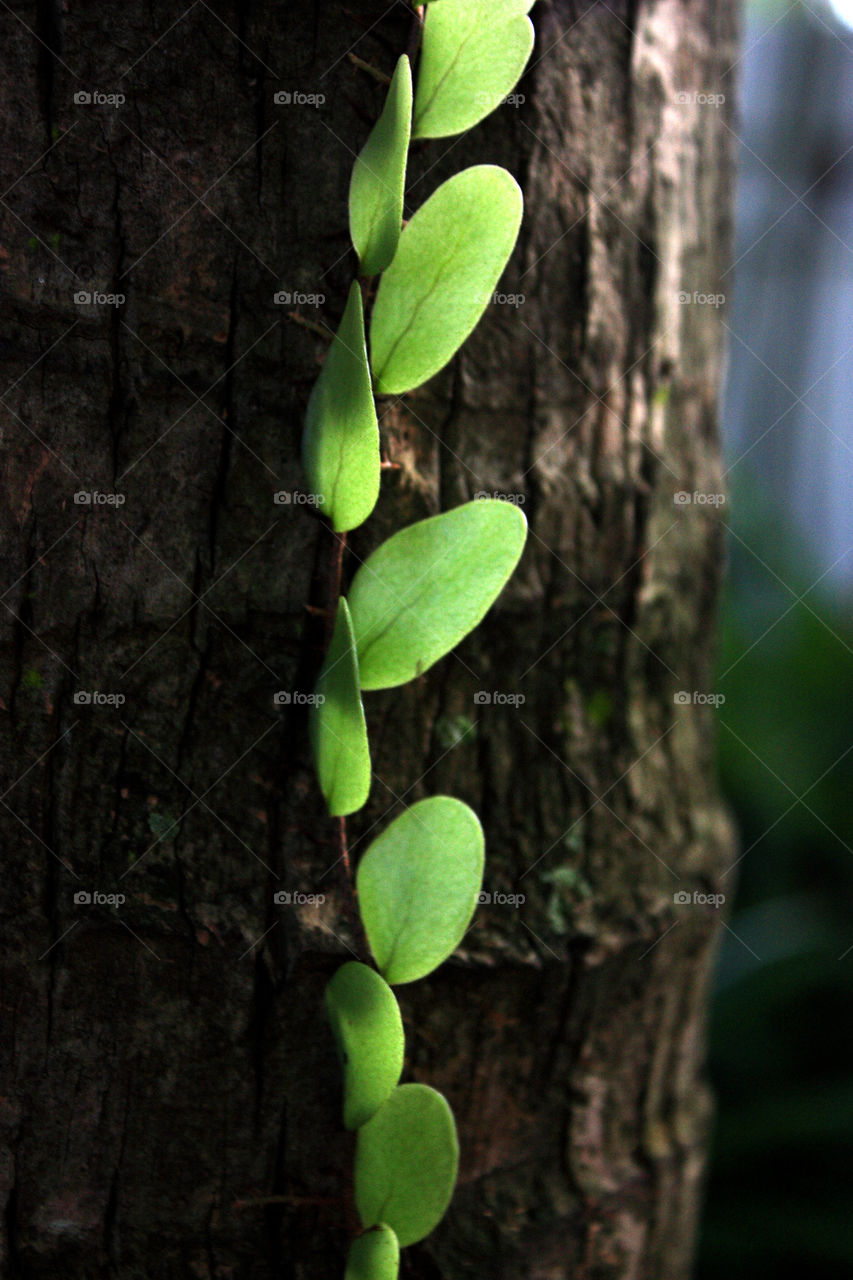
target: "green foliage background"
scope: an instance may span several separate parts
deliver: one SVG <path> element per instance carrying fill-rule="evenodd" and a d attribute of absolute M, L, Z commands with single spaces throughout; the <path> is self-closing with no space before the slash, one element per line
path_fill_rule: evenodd
<path fill-rule="evenodd" d="M 724 882 L 727 895 L 737 894 L 720 955 L 711 1027 L 711 1071 L 718 1112 L 697 1270 L 698 1280 L 801 1280 L 848 1280 L 853 1273 L 853 1039 L 849 1027 L 853 997 L 853 748 L 849 738 L 853 701 L 853 617 L 849 600 L 832 595 L 825 582 L 814 587 L 822 571 L 789 531 L 784 512 L 767 498 L 760 477 L 746 478 L 731 494 L 728 585 L 725 596 L 716 688 L 727 698 L 719 713 L 719 777 L 740 829 L 740 865 Z"/>

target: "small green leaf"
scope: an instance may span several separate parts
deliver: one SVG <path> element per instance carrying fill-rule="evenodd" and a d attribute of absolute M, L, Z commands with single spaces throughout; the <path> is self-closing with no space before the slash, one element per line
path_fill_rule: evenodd
<path fill-rule="evenodd" d="M 357 868 L 357 888 L 360 912 L 370 947 L 380 970 L 390 985 L 415 981 L 438 967 L 457 948 L 473 916 L 482 882 L 484 859 L 484 837 L 478 818 L 467 805 L 449 796 L 437 796 L 418 802 L 395 819 L 381 835 L 372 842 Z"/>
<path fill-rule="evenodd" d="M 477 626 L 502 589 L 519 560 L 526 538 L 526 520 L 517 505 L 489 499 L 475 501 L 403 528 L 380 546 L 357 571 L 348 595 L 363 690 L 393 687 L 419 676 Z"/>
<path fill-rule="evenodd" d="M 499 13 L 506 11 L 508 12 L 525 14 L 529 12 L 536 0 L 493 0 L 490 10 Z M 442 7 L 460 7 L 471 3 L 471 0 L 446 0 L 446 5 L 442 3 Z M 426 0 L 426 4 L 430 6 L 440 0 Z"/>
<path fill-rule="evenodd" d="M 356 1129 L 370 1119 L 396 1086 L 402 1070 L 404 1055 L 404 1034 L 399 1007 L 391 989 L 380 975 L 364 964 L 349 961 L 338 970 L 326 988 L 325 1003 L 344 1069 L 344 1124 L 347 1129 Z"/>
<path fill-rule="evenodd" d="M 358 1131 L 355 1161 L 355 1202 L 363 1224 L 368 1227 L 381 1221 L 392 1227 L 402 1248 L 423 1239 L 440 1221 L 451 1199 L 458 1168 L 458 1143 L 454 1119 L 446 1099 L 434 1089 L 418 1083 L 408 1083 L 397 1087 L 372 1118 Z"/>
<path fill-rule="evenodd" d="M 395 257 L 381 277 L 371 320 L 371 356 L 376 394 L 399 394 L 422 384 L 446 364 L 478 323 L 511 254 L 521 221 L 523 200 L 519 186 L 504 168 L 482 164 L 462 171 L 443 183 L 414 215 L 403 231 Z"/>
<path fill-rule="evenodd" d="M 406 161 L 410 138 L 412 110 L 412 78 L 408 56 L 402 55 L 398 61 L 383 110 L 353 168 L 349 196 L 350 231 L 353 243 L 359 255 L 361 274 L 372 276 L 384 271 L 394 258 L 401 232 Z"/>
<path fill-rule="evenodd" d="M 494 110 L 516 85 L 530 56 L 534 40 L 533 26 L 526 14 L 531 5 L 525 0 L 468 0 L 464 3 L 452 3 L 448 0 L 434 8 L 430 5 L 425 19 L 414 118 L 414 137 L 435 138 L 453 135 L 469 129 Z"/>
<path fill-rule="evenodd" d="M 317 701 L 310 707 L 309 732 L 320 786 L 332 816 L 344 816 L 360 809 L 366 801 L 371 784 L 371 766 L 366 726 L 360 693 L 358 663 L 349 609 L 345 597 L 340 597 L 332 641 L 316 686 Z"/>
<path fill-rule="evenodd" d="M 400 1244 L 393 1230 L 385 1224 L 379 1224 L 351 1242 L 344 1280 L 398 1280 Z"/>
<path fill-rule="evenodd" d="M 371 513 L 378 497 L 380 480 L 379 434 L 366 351 L 362 298 L 357 282 L 353 282 L 342 319 L 308 403 L 302 447 L 304 469 L 313 493 L 322 499 L 324 513 L 331 519 L 336 532 L 347 531 L 361 524 Z"/>

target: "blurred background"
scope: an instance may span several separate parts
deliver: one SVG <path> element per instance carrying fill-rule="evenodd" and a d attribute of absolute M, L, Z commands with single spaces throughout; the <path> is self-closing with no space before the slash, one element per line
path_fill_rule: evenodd
<path fill-rule="evenodd" d="M 735 263 L 720 286 L 730 360 L 722 416 L 726 465 L 729 571 L 716 688 L 726 698 L 718 713 L 719 776 L 740 830 L 739 863 L 724 884 L 731 910 L 721 952 L 712 1014 L 711 1067 L 718 1112 L 696 1279 L 848 1280 L 853 1274 L 853 820 L 853 143 L 853 1 L 746 0 L 741 58 L 715 92 L 737 95 L 741 110 L 734 143 L 739 169 Z"/>

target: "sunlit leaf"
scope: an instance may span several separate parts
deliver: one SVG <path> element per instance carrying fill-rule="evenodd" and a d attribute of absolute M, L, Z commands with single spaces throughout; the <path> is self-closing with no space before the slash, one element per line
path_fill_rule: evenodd
<path fill-rule="evenodd" d="M 423 1239 L 440 1221 L 451 1199 L 458 1169 L 458 1143 L 453 1115 L 444 1097 L 434 1089 L 417 1082 L 397 1087 L 371 1120 L 358 1130 L 355 1163 L 355 1202 L 363 1224 L 369 1226 L 381 1221 L 392 1227 L 402 1248 Z"/>
<path fill-rule="evenodd" d="M 376 971 L 361 963 L 349 962 L 339 968 L 325 990 L 326 1007 L 343 1066 L 344 1078 L 344 1123 L 346 1128 L 355 1129 L 369 1120 L 395 1087 L 401 1074 L 404 1056 L 404 1035 L 399 1007 L 391 989 Z"/>
<path fill-rule="evenodd" d="M 355 812 L 365 804 L 370 789 L 371 766 L 366 726 L 360 693 L 358 665 L 350 615 L 346 599 L 340 597 L 332 641 L 316 686 L 317 701 L 310 707 L 309 727 L 313 756 L 320 786 L 332 816 L 342 816 Z"/>
<path fill-rule="evenodd" d="M 400 1245 L 393 1230 L 385 1224 L 379 1224 L 354 1240 L 350 1247 L 344 1280 L 398 1280 Z"/>
<path fill-rule="evenodd" d="M 362 689 L 394 687 L 418 676 L 450 650 L 477 625 L 501 591 L 520 558 L 526 535 L 526 520 L 517 506 L 496 500 L 478 500 L 403 528 L 379 547 L 356 572 L 349 597 Z"/>
<path fill-rule="evenodd" d="M 355 528 L 370 515 L 378 497 L 380 477 L 379 432 L 367 358 L 361 293 L 357 282 L 353 282 L 342 319 L 308 403 L 302 444 L 303 466 L 311 489 L 322 501 L 321 509 L 339 532 Z"/>
<path fill-rule="evenodd" d="M 413 134 L 420 139 L 449 136 L 467 130 L 493 111 L 512 90 L 521 76 L 533 48 L 534 34 L 532 24 L 526 14 L 531 5 L 527 0 L 445 0 L 428 8 L 424 26 L 414 117 Z"/>
<path fill-rule="evenodd" d="M 357 887 L 360 912 L 371 950 L 382 974 L 391 985 L 415 981 L 438 967 L 457 947 L 472 920 L 482 882 L 484 858 L 484 837 L 478 818 L 468 806 L 453 797 L 439 796 L 419 801 L 395 819 L 371 844 L 357 867 Z"/>
<path fill-rule="evenodd" d="M 383 110 L 353 168 L 349 197 L 350 233 L 359 256 L 361 273 L 370 276 L 384 271 L 394 257 L 401 231 L 406 161 L 410 137 L 412 110 L 412 79 L 408 56 L 402 55 L 398 61 Z"/>
<path fill-rule="evenodd" d="M 528 13 L 536 0 L 491 0 L 491 7 L 495 12 Z M 442 6 L 453 7 L 460 7 L 470 4 L 473 0 L 441 0 Z M 426 4 L 430 6 L 439 2 L 439 0 L 425 0 Z"/>
<path fill-rule="evenodd" d="M 522 215 L 523 198 L 517 183 L 506 170 L 489 164 L 466 169 L 441 185 L 404 227 L 394 260 L 381 277 L 371 321 L 371 357 L 376 393 L 402 393 L 423 383 L 446 364 L 474 328 L 486 308 L 515 244 Z"/>

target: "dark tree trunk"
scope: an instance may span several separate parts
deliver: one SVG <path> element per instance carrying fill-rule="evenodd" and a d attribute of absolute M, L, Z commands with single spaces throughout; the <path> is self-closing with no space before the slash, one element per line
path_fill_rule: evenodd
<path fill-rule="evenodd" d="M 348 175 L 385 90 L 348 52 L 388 73 L 410 40 L 411 17 L 402 3 L 105 6 L 41 0 L 4 9 L 2 192 L 4 557 L 2 678 L 4 863 L 0 1197 L 5 1207 L 2 1274 L 11 1280 L 340 1277 L 347 1238 L 352 1138 L 339 1128 L 338 1070 L 319 1001 L 349 937 L 333 840 L 310 769 L 302 704 L 275 705 L 275 691 L 310 691 L 321 655 L 322 623 L 332 539 L 308 506 L 275 504 L 274 493 L 299 491 L 300 420 L 327 341 L 299 319 L 334 328 L 355 268 L 345 222 Z M 720 490 L 715 424 L 721 329 L 714 307 L 679 304 L 679 290 L 713 292 L 728 243 L 728 110 L 694 102 L 695 93 L 731 92 L 733 4 L 699 0 L 601 4 L 540 0 L 533 13 L 538 40 L 519 108 L 506 107 L 465 137 L 414 148 L 407 210 L 466 163 L 501 162 L 517 175 L 527 198 L 521 240 L 500 288 L 525 302 L 494 306 L 454 364 L 419 393 L 381 406 L 388 470 L 375 517 L 352 537 L 345 575 L 392 529 L 486 491 L 523 495 L 531 532 L 523 564 L 483 627 L 416 685 L 366 698 L 376 774 L 368 808 L 349 824 L 354 851 L 405 802 L 444 790 L 475 805 L 487 829 L 487 889 L 526 895 L 523 907 L 483 906 L 459 954 L 429 981 L 401 989 L 408 1035 L 407 1075 L 445 1090 L 459 1119 L 462 1154 L 460 1185 L 445 1223 L 405 1261 L 407 1278 L 681 1280 L 688 1275 L 710 1109 L 703 1079 L 703 1026 L 719 912 L 673 904 L 674 890 L 713 892 L 730 857 L 730 835 L 712 781 L 712 710 L 674 704 L 675 690 L 709 691 L 714 611 L 723 555 L 719 521 L 708 507 L 673 505 L 674 492 Z M 325 894 L 323 906 L 278 906 L 273 893 L 296 889 Z M 74 304 L 77 290 L 126 295 L 123 306 Z M 275 291 L 326 295 L 323 304 L 275 305 Z M 477 703 L 479 690 L 524 695 L 524 705 Z M 124 495 L 124 504 L 75 504 L 78 491 Z M 125 697 L 123 705 L 74 702 L 79 690 Z M 95 92 L 126 96 L 121 106 L 73 100 Z M 126 895 L 119 906 L 74 899 L 94 892 Z"/>

